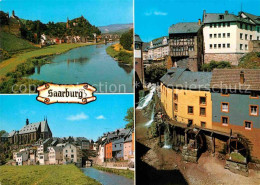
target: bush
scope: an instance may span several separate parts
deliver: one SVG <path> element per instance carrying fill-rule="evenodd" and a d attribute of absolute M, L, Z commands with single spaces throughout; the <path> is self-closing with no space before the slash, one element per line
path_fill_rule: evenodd
<path fill-rule="evenodd" d="M 217 62 L 212 60 L 209 64 L 204 64 L 201 66 L 201 70 L 203 71 L 207 71 L 209 72 L 216 68 L 221 69 L 227 68 L 231 68 L 231 64 L 227 61 L 223 61 Z"/>

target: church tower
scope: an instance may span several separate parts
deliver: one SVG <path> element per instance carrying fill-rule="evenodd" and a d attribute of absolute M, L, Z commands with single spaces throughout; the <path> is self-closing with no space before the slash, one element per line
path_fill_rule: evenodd
<path fill-rule="evenodd" d="M 69 29 L 70 28 L 69 23 L 69 18 L 67 18 L 66 28 Z"/>

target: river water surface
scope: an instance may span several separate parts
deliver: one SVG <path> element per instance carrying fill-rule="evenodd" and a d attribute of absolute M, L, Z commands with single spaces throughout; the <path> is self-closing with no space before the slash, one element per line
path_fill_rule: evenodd
<path fill-rule="evenodd" d="M 30 75 L 29 78 L 39 80 L 61 84 L 67 84 L 88 83 L 96 87 L 98 92 L 103 93 L 132 93 L 133 91 L 132 83 L 133 79 L 133 71 L 131 67 L 121 64 L 116 61 L 112 58 L 106 53 L 106 49 L 110 44 L 106 45 L 96 45 L 86 46 L 78 48 L 73 49 L 65 53 L 55 56 L 51 58 L 51 63 L 41 66 L 37 66 L 34 74 Z"/>
<path fill-rule="evenodd" d="M 85 175 L 97 180 L 98 181 L 103 185 L 133 185 L 134 183 L 134 181 L 130 179 L 115 174 L 102 171 L 89 167 L 91 168 L 83 168 L 81 169 Z"/>

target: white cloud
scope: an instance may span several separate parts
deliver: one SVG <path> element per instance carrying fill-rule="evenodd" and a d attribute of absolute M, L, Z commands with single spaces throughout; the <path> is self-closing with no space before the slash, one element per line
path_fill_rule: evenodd
<path fill-rule="evenodd" d="M 144 14 L 147 16 L 155 15 L 158 16 L 165 16 L 169 14 L 166 12 L 158 11 L 154 10 L 154 11 L 145 12 Z"/>
<path fill-rule="evenodd" d="M 84 120 L 88 119 L 88 116 L 84 113 L 83 112 L 75 115 L 72 115 L 68 117 L 67 116 L 67 120 L 74 121 Z"/>
<path fill-rule="evenodd" d="M 96 119 L 100 120 L 103 119 L 107 119 L 102 115 L 100 115 L 96 117 Z"/>

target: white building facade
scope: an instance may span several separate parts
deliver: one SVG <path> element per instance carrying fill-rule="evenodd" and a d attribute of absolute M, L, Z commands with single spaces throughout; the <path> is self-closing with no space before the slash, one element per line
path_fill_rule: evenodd
<path fill-rule="evenodd" d="M 148 49 L 147 60 L 164 60 L 167 55 L 168 57 L 169 53 L 169 47 L 168 43 L 169 37 L 163 37 L 155 39 L 154 40 L 150 42 L 150 45 Z"/>
<path fill-rule="evenodd" d="M 204 10 L 203 16 L 203 20 L 204 24 L 203 28 L 204 46 L 204 62 L 208 63 L 213 60 L 216 61 L 229 61 L 233 65 L 238 65 L 239 60 L 244 54 L 249 52 L 249 42 L 253 40 L 260 40 L 260 30 L 257 20 L 249 17 L 254 15 L 240 12 L 238 16 L 226 12 L 222 14 L 206 13 Z"/>

